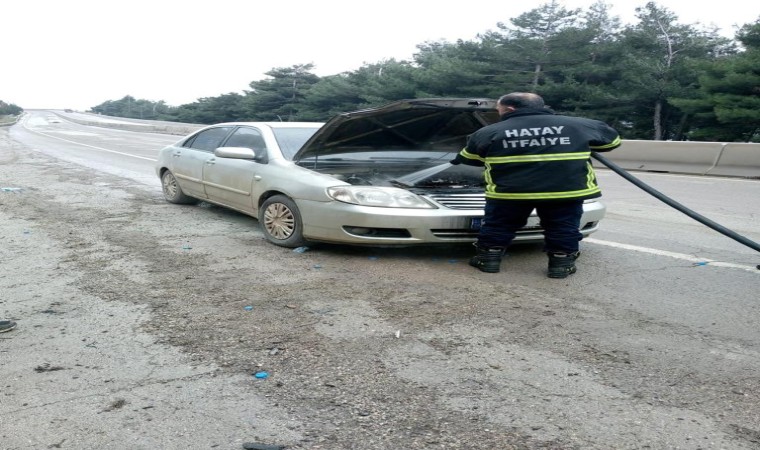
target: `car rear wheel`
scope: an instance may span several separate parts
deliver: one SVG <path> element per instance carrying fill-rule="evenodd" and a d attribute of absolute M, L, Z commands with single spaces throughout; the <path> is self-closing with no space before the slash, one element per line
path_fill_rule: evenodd
<path fill-rule="evenodd" d="M 267 199 L 263 204 L 259 211 L 259 222 L 265 237 L 270 242 L 280 246 L 292 248 L 302 246 L 307 243 L 302 234 L 303 226 L 300 214 L 296 205 L 290 198 L 282 195 L 276 195 Z"/>
<path fill-rule="evenodd" d="M 163 193 L 166 200 L 171 203 L 178 204 L 193 204 L 198 202 L 198 200 L 192 197 L 185 195 L 181 189 L 176 179 L 172 173 L 168 170 L 162 175 L 161 180 Z"/>

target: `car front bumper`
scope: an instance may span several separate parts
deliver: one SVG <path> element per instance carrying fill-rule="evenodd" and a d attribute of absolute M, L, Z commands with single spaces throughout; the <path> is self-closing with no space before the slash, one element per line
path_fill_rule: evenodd
<path fill-rule="evenodd" d="M 320 202 L 301 200 L 297 202 L 302 217 L 304 238 L 311 241 L 357 245 L 396 246 L 427 244 L 450 244 L 475 242 L 478 232 L 477 222 L 482 218 L 483 210 L 421 209 L 414 209 L 367 207 L 338 202 Z M 593 201 L 584 203 L 584 214 L 581 220 L 581 232 L 585 237 L 596 231 L 600 220 L 604 217 L 606 208 L 600 201 Z M 531 243 L 543 242 L 543 231 L 534 212 L 525 228 L 519 231 L 514 242 Z"/>

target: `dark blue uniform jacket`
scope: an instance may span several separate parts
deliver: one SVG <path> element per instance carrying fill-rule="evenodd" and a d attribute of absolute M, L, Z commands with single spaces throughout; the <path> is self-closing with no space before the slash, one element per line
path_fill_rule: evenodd
<path fill-rule="evenodd" d="M 526 109 L 522 108 L 502 116 L 502 121 L 482 128 L 470 136 L 466 146 L 452 162 L 485 167 L 486 197 L 493 199 L 522 200 L 554 200 L 595 198 L 602 195 L 590 160 L 591 152 L 604 152 L 619 147 L 621 142 L 618 132 L 601 121 L 585 118 L 558 115 L 548 110 Z"/>

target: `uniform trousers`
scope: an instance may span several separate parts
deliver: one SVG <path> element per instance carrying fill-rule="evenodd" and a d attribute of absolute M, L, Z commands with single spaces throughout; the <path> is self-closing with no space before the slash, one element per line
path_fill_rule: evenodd
<path fill-rule="evenodd" d="M 583 213 L 583 200 L 514 200 L 486 199 L 485 211 L 477 241 L 477 246 L 486 248 L 499 247 L 506 248 L 512 243 L 518 230 L 526 225 L 531 212 L 535 209 L 540 220 L 541 225 L 544 230 L 544 251 L 548 253 L 576 253 L 579 249 L 579 243 L 583 237 L 579 230 L 581 217 Z"/>

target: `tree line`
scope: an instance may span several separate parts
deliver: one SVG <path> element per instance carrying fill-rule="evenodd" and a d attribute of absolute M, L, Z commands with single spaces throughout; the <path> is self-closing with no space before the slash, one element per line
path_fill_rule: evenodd
<path fill-rule="evenodd" d="M 0 116 L 7 115 L 12 115 L 14 116 L 20 114 L 23 110 L 22 108 L 14 104 L 10 104 L 0 100 Z"/>
<path fill-rule="evenodd" d="M 497 98 L 508 91 L 538 92 L 557 113 L 597 118 L 617 128 L 625 139 L 739 142 L 760 142 L 760 18 L 737 29 L 734 40 L 721 36 L 718 29 L 680 23 L 674 13 L 652 1 L 636 10 L 637 23 L 622 26 L 619 19 L 610 14 L 610 6 L 600 0 L 587 10 L 569 9 L 552 0 L 470 40 L 419 43 L 412 61 L 389 59 L 364 65 L 355 70 L 324 77 L 314 75 L 312 63 L 270 69 L 265 79 L 252 81 L 243 93 L 228 93 L 179 106 L 127 97 L 93 106 L 90 111 L 113 116 L 207 124 L 229 121 L 324 121 L 337 113 L 371 107 L 406 98 L 449 97 Z"/>

